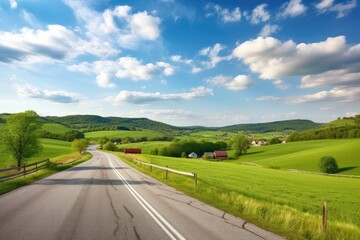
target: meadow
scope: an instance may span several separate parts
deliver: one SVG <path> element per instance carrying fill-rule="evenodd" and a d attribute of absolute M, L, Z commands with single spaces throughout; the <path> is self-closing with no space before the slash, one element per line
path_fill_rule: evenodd
<path fill-rule="evenodd" d="M 46 159 L 55 157 L 60 155 L 67 154 L 71 153 L 71 143 L 69 142 L 62 141 L 50 139 L 40 139 L 40 141 L 43 147 L 43 150 L 39 155 L 31 157 L 32 158 L 27 159 L 28 163 L 39 161 Z M 4 168 L 16 166 L 16 162 L 12 159 L 8 153 L 1 151 L 0 154 L 0 168 Z"/>
<path fill-rule="evenodd" d="M 63 125 L 55 123 L 46 123 L 42 125 L 41 130 L 46 131 L 51 133 L 62 134 L 71 130 L 71 129 Z"/>
<path fill-rule="evenodd" d="M 192 180 L 188 178 L 171 174 L 166 181 L 164 177 L 164 172 L 151 172 L 140 167 L 141 170 L 188 194 L 225 211 L 244 218 L 251 222 L 292 239 L 358 239 L 360 235 L 360 179 L 347 178 L 304 174 L 266 168 L 262 168 L 237 164 L 229 162 L 216 162 L 200 160 L 175 158 L 147 155 L 137 155 L 136 157 L 141 160 L 183 171 L 196 172 L 198 176 L 199 187 L 195 188 Z M 328 230 L 325 235 L 321 230 L 321 215 L 322 205 L 325 200 L 329 203 Z M 117 153 L 121 158 L 127 158 L 123 154 Z"/>
<path fill-rule="evenodd" d="M 164 137 L 165 135 L 161 133 L 149 130 L 135 131 L 115 130 L 117 131 L 101 131 L 89 132 L 85 133 L 85 137 L 92 140 L 96 140 L 100 138 L 106 137 L 107 138 L 118 138 L 131 137 L 135 138 L 140 137 L 146 137 L 150 138 L 159 137 Z"/>
<path fill-rule="evenodd" d="M 125 148 L 141 148 L 143 154 L 151 154 L 154 149 L 160 149 L 160 148 L 168 146 L 171 142 L 167 141 L 149 141 L 145 142 L 133 143 L 125 144 L 121 144 L 120 147 L 124 149 Z"/>
<path fill-rule="evenodd" d="M 319 165 L 319 159 L 323 156 L 334 156 L 339 166 L 339 174 L 343 174 L 360 175 L 360 139 L 340 139 L 336 140 L 320 140 L 296 142 L 292 142 L 284 144 L 280 144 L 257 147 L 251 147 L 247 154 L 243 155 L 236 161 L 228 160 L 234 163 L 249 162 L 259 164 L 266 167 L 290 169 L 294 169 L 318 172 L 319 170 L 318 163 Z"/>

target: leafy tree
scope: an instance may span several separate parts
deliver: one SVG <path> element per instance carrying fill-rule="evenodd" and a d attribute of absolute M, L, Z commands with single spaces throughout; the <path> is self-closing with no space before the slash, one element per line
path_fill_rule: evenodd
<path fill-rule="evenodd" d="M 89 145 L 89 143 L 87 139 L 74 139 L 72 143 L 72 147 L 73 151 L 77 151 L 81 154 L 83 154 L 86 150 Z"/>
<path fill-rule="evenodd" d="M 272 138 L 269 142 L 271 144 L 280 144 L 281 142 L 279 138 L 277 137 Z"/>
<path fill-rule="evenodd" d="M 107 143 L 108 141 L 109 140 L 105 137 L 98 139 L 97 143 L 100 144 L 100 149 L 103 149 L 103 145 Z"/>
<path fill-rule="evenodd" d="M 250 140 L 244 135 L 240 134 L 233 136 L 230 141 L 229 144 L 234 151 L 235 149 L 235 158 L 239 157 L 242 153 L 246 153 L 248 148 L 249 148 L 250 144 Z"/>
<path fill-rule="evenodd" d="M 356 125 L 359 126 L 360 126 L 360 113 L 359 115 L 355 115 L 354 120 Z"/>
<path fill-rule="evenodd" d="M 336 161 L 335 158 L 334 158 L 330 156 L 325 156 L 320 159 L 320 161 L 319 166 L 321 171 L 325 173 L 334 173 L 338 172 L 338 166 Z"/>
<path fill-rule="evenodd" d="M 186 152 L 182 152 L 181 154 L 181 158 L 186 158 L 187 156 Z"/>
<path fill-rule="evenodd" d="M 19 113 L 13 114 L 8 117 L 6 126 L 2 129 L 2 133 L 0 136 L 2 144 L 5 150 L 9 152 L 16 161 L 17 163 L 17 167 L 20 168 L 21 166 L 26 164 L 26 159 L 41 152 L 42 150 L 42 146 L 38 139 L 38 131 L 41 127 L 41 123 L 39 117 L 35 111 L 27 111 Z"/>
<path fill-rule="evenodd" d="M 117 150 L 117 146 L 113 143 L 110 141 L 108 141 L 103 147 L 104 150 L 111 151 L 115 151 Z"/>

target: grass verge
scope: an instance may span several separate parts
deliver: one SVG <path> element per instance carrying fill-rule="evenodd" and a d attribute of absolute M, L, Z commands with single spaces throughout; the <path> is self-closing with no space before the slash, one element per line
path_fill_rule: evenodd
<path fill-rule="evenodd" d="M 251 192 L 247 195 L 235 188 L 230 188 L 224 184 L 215 184 L 216 181 L 221 181 L 216 176 L 216 172 L 213 172 L 213 176 L 208 177 L 200 176 L 198 180 L 198 187 L 195 187 L 192 178 L 169 173 L 169 178 L 165 179 L 165 171 L 153 169 L 151 173 L 147 167 L 140 166 L 136 164 L 127 156 L 121 153 L 115 153 L 129 164 L 143 172 L 181 191 L 206 203 L 224 211 L 245 219 L 261 227 L 290 239 L 360 239 L 360 228 L 354 223 L 352 224 L 345 221 L 333 220 L 328 220 L 328 225 L 326 233 L 322 232 L 321 218 L 321 210 L 316 214 L 307 210 L 303 211 L 298 208 L 266 198 L 258 198 L 251 196 Z M 141 161 L 152 162 L 158 165 L 163 165 L 161 161 L 157 161 L 149 156 L 141 156 L 137 156 Z M 283 171 L 269 170 L 264 169 L 265 172 L 273 171 L 277 174 L 284 174 Z M 302 201 L 300 195 L 303 193 L 297 193 L 300 194 L 294 201 Z M 257 179 L 262 177 L 260 172 L 259 176 L 253 176 Z M 224 167 L 218 163 L 218 168 Z M 237 182 L 237 184 L 244 184 L 244 182 Z M 292 193 L 288 192 L 289 197 Z M 178 169 L 182 171 L 187 169 Z M 250 174 L 256 174 L 255 171 Z"/>
<path fill-rule="evenodd" d="M 13 190 L 20 187 L 27 185 L 44 178 L 56 173 L 72 167 L 88 160 L 92 158 L 92 155 L 89 153 L 82 155 L 75 153 L 69 153 L 71 154 L 62 155 L 51 160 L 52 164 L 48 168 L 42 169 L 34 173 L 26 175 L 26 177 L 20 177 L 0 183 L 0 195 Z M 60 163 L 64 163 L 65 164 L 56 165 Z M 73 158 L 77 156 L 77 158 Z"/>

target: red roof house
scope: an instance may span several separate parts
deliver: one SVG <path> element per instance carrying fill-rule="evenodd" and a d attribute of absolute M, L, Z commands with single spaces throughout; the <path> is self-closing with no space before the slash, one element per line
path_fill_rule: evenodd
<path fill-rule="evenodd" d="M 141 149 L 139 148 L 125 148 L 124 151 L 125 154 L 141 154 Z"/>
<path fill-rule="evenodd" d="M 214 151 L 214 158 L 219 160 L 223 160 L 227 159 L 227 152 L 225 151 Z"/>

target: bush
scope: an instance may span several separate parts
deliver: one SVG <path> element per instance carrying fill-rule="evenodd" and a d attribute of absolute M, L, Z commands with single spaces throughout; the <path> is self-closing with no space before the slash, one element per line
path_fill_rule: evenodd
<path fill-rule="evenodd" d="M 338 172 L 338 166 L 336 161 L 335 158 L 334 158 L 330 156 L 325 156 L 321 158 L 320 161 L 319 165 L 321 172 L 328 173 L 334 173 Z"/>
<path fill-rule="evenodd" d="M 271 139 L 269 143 L 272 145 L 273 144 L 280 144 L 281 142 L 281 140 L 279 138 L 275 137 Z"/>
<path fill-rule="evenodd" d="M 103 146 L 103 150 L 111 151 L 115 151 L 117 150 L 117 146 L 113 143 L 110 141 L 109 141 Z"/>

